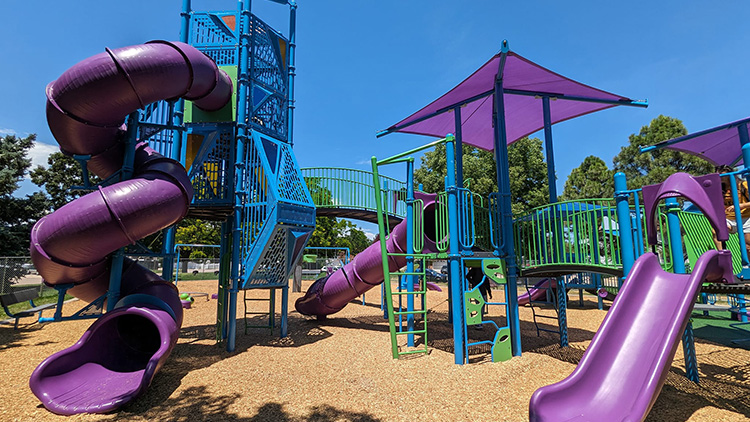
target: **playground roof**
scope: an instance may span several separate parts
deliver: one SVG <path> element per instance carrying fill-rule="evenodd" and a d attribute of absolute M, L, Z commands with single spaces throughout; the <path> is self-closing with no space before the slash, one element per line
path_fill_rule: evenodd
<path fill-rule="evenodd" d="M 550 96 L 550 120 L 552 124 L 619 105 L 631 105 L 646 106 L 646 103 L 597 89 L 572 80 L 549 70 L 513 52 L 505 50 L 498 53 L 465 80 L 439 98 L 413 114 L 378 134 L 378 136 L 394 132 L 400 132 L 442 137 L 449 133 L 455 133 L 455 119 L 453 109 L 460 106 L 462 137 L 463 142 L 485 150 L 492 150 L 494 143 L 492 111 L 496 77 L 501 71 L 504 94 L 507 140 L 510 144 L 543 128 L 544 120 L 541 97 Z"/>
<path fill-rule="evenodd" d="M 733 167 L 743 163 L 740 134 L 744 133 L 750 140 L 750 133 L 747 126 L 750 121 L 750 117 L 691 134 L 661 142 L 649 147 L 643 147 L 640 151 L 645 152 L 656 149 L 665 148 L 684 152 L 701 157 L 716 165 L 728 165 Z"/>

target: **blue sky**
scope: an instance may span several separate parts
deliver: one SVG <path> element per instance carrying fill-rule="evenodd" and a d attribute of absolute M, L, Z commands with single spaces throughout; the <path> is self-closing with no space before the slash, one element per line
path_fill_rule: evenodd
<path fill-rule="evenodd" d="M 587 155 L 597 155 L 609 163 L 632 134 L 661 114 L 681 119 L 690 133 L 749 116 L 746 49 L 750 42 L 746 18 L 750 13 L 750 1 L 701 2 L 689 0 L 610 2 L 592 1 L 398 0 L 364 1 L 324 0 L 299 0 L 298 18 L 295 135 L 295 152 L 301 167 L 332 166 L 368 169 L 370 156 L 386 157 L 430 141 L 424 136 L 393 134 L 377 140 L 374 134 L 424 106 L 464 79 L 499 50 L 502 40 L 507 39 L 512 51 L 570 78 L 617 94 L 650 101 L 647 109 L 618 107 L 553 126 L 559 191 L 568 175 Z M 37 134 L 39 143 L 33 154 L 38 160 L 57 148 L 44 118 L 44 87 L 72 65 L 109 47 L 115 48 L 156 39 L 178 40 L 181 0 L 131 0 L 127 2 L 84 0 L 65 2 L 49 1 L 0 1 L 0 13 L 6 17 L 0 28 L 0 94 L 0 133 Z M 253 12 L 283 33 L 288 33 L 288 8 L 268 1 L 254 0 Z M 228 0 L 193 0 L 194 10 L 231 10 L 238 3 Z M 401 168 L 392 175 L 403 179 Z"/>

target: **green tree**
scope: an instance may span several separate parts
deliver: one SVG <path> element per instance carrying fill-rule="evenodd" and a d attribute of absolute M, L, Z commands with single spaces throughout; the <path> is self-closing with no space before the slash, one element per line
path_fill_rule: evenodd
<path fill-rule="evenodd" d="M 308 242 L 308 246 L 327 247 L 335 246 L 334 244 L 337 234 L 335 228 L 337 220 L 333 217 L 324 217 L 316 217 L 316 226 Z"/>
<path fill-rule="evenodd" d="M 32 182 L 45 190 L 50 197 L 54 208 L 56 209 L 87 193 L 85 190 L 70 190 L 74 186 L 83 186 L 82 172 L 79 164 L 75 159 L 60 152 L 56 152 L 47 157 L 48 168 L 38 166 L 30 172 Z M 99 182 L 98 178 L 90 173 L 90 183 L 95 184 Z"/>
<path fill-rule="evenodd" d="M 10 195 L 19 188 L 19 183 L 23 178 L 31 164 L 31 160 L 27 155 L 29 150 L 32 148 L 36 138 L 36 134 L 32 134 L 24 138 L 20 138 L 13 135 L 7 135 L 0 139 L 0 195 Z"/>
<path fill-rule="evenodd" d="M 36 221 L 48 212 L 50 204 L 45 195 L 40 192 L 36 192 L 21 199 L 13 195 L 19 187 L 19 183 L 26 173 L 31 163 L 28 153 L 34 143 L 36 136 L 32 134 L 23 139 L 10 134 L 0 138 L 0 256 L 13 256 L 28 255 L 31 229 Z"/>
<path fill-rule="evenodd" d="M 615 172 L 622 172 L 627 176 L 628 188 L 633 189 L 652 184 L 661 183 L 670 175 L 677 172 L 685 172 L 695 175 L 705 174 L 713 171 L 713 166 L 701 158 L 682 152 L 665 149 L 661 149 L 645 153 L 640 153 L 639 147 L 651 145 L 687 134 L 688 133 L 681 120 L 661 115 L 651 121 L 650 125 L 642 127 L 638 134 L 630 134 L 629 139 L 629 145 L 621 148 L 620 152 L 613 160 Z"/>
<path fill-rule="evenodd" d="M 537 138 L 531 138 L 525 137 L 510 145 L 508 153 L 509 157 L 509 167 L 512 207 L 514 214 L 519 215 L 535 207 L 548 203 L 548 193 L 546 173 L 546 166 L 542 149 L 542 142 Z M 464 180 L 468 182 L 471 190 L 485 198 L 491 193 L 497 191 L 496 174 L 496 167 L 493 153 L 463 144 L 463 160 Z M 446 174 L 446 165 L 445 146 L 441 144 L 431 151 L 426 152 L 420 162 L 420 167 L 415 170 L 414 178 L 417 183 L 422 183 L 425 191 L 433 193 L 444 190 L 444 178 Z"/>
<path fill-rule="evenodd" d="M 191 218 L 187 218 L 178 223 L 175 235 L 175 243 L 184 244 L 192 244 L 215 245 L 220 244 L 221 236 L 221 222 Z M 186 258 L 192 256 L 193 248 L 185 248 L 181 254 Z"/>
<path fill-rule="evenodd" d="M 348 247 L 351 254 L 356 254 L 362 251 L 369 246 L 371 242 L 367 238 L 364 232 L 357 227 L 354 223 L 346 220 L 340 220 L 336 222 L 335 229 L 337 233 L 335 244 L 330 246 Z"/>
<path fill-rule="evenodd" d="M 508 151 L 512 210 L 514 215 L 521 215 L 536 207 L 549 203 L 549 193 L 547 177 L 547 169 L 542 148 L 542 141 L 537 138 L 531 138 L 525 137 L 509 146 Z"/>
<path fill-rule="evenodd" d="M 592 155 L 585 158 L 579 167 L 572 170 L 565 183 L 563 194 L 560 200 L 571 200 L 591 198 L 610 198 L 614 195 L 613 174 L 604 161 L 600 158 Z"/>

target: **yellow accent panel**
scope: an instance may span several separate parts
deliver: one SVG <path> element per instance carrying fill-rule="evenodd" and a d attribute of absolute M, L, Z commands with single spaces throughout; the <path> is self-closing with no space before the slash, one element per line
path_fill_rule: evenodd
<path fill-rule="evenodd" d="M 204 135 L 192 134 L 187 135 L 186 156 L 185 165 L 188 170 L 192 167 L 192 164 L 195 159 L 204 139 Z"/>

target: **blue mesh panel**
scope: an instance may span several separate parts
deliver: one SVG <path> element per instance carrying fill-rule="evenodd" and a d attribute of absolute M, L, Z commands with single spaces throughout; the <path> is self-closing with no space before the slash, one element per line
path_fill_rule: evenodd
<path fill-rule="evenodd" d="M 313 205 L 312 199 L 300 171 L 294 158 L 291 149 L 285 144 L 282 152 L 280 165 L 281 169 L 278 180 L 279 188 L 279 194 L 281 198 L 305 204 Z"/>
<path fill-rule="evenodd" d="M 202 51 L 216 62 L 217 66 L 237 65 L 238 49 L 238 40 L 237 33 L 225 24 L 220 17 L 225 16 L 234 15 L 236 21 L 240 21 L 235 14 L 221 13 L 223 14 L 195 13 L 192 17 L 191 25 L 190 44 Z"/>
<path fill-rule="evenodd" d="M 287 254 L 288 234 L 286 229 L 279 227 L 275 231 L 262 257 L 259 259 L 254 271 L 244 284 L 244 288 L 274 285 L 286 285 L 288 282 L 288 271 Z"/>
<path fill-rule="evenodd" d="M 167 125 L 171 123 L 173 118 L 173 104 L 166 101 L 161 101 L 150 104 L 148 104 L 141 113 L 138 140 L 148 140 L 149 146 L 164 156 L 170 157 L 173 140 L 173 130 L 169 129 L 164 129 L 163 125 Z"/>
<path fill-rule="evenodd" d="M 283 141 L 287 141 L 287 121 L 288 105 L 287 101 L 288 79 L 288 71 L 282 55 L 280 40 L 286 41 L 261 20 L 253 16 L 253 27 L 251 33 L 251 82 L 252 86 L 250 98 L 247 99 L 248 110 L 252 110 L 248 123 L 252 125 L 254 129 Z"/>
<path fill-rule="evenodd" d="M 218 132 L 211 133 L 204 138 L 204 143 L 198 153 L 191 167 L 189 175 L 194 189 L 194 204 L 218 204 L 231 203 L 233 199 L 231 188 L 232 184 L 234 157 L 233 151 L 234 136 L 232 127 L 228 126 L 218 129 Z"/>

